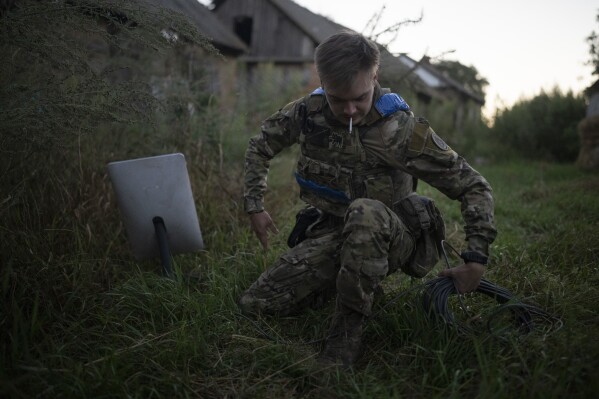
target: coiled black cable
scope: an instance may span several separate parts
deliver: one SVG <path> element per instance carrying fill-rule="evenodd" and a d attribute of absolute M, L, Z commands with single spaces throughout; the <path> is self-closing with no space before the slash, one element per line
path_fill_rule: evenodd
<path fill-rule="evenodd" d="M 547 312 L 539 307 L 521 302 L 517 297 L 508 290 L 483 278 L 475 292 L 483 294 L 492 298 L 500 304 L 487 317 L 487 328 L 490 333 L 496 334 L 493 326 L 500 314 L 509 311 L 513 319 L 513 323 L 517 330 L 523 333 L 531 333 L 537 325 L 534 321 L 541 321 L 557 331 L 563 324 L 560 318 Z M 450 309 L 449 298 L 453 295 L 459 294 L 454 282 L 450 277 L 437 277 L 425 283 L 422 295 L 422 307 L 433 317 L 439 319 L 450 325 L 455 326 L 459 332 L 469 334 L 475 332 L 467 324 L 459 321 Z M 442 241 L 443 255 L 448 269 L 450 267 L 445 247 L 448 247 L 459 256 L 458 252 L 448 242 Z M 461 309 L 472 319 L 464 303 L 462 295 L 458 295 Z"/>

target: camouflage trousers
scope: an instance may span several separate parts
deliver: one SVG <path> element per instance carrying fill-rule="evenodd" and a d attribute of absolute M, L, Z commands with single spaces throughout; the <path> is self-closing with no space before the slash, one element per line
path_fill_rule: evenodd
<path fill-rule="evenodd" d="M 380 201 L 368 199 L 357 199 L 350 204 L 342 222 L 328 228 L 316 229 L 303 241 L 286 252 L 243 293 L 239 301 L 239 305 L 244 313 L 259 313 L 283 315 L 294 314 L 308 307 L 319 307 L 336 293 L 338 302 L 346 307 L 370 317 L 375 290 L 383 278 L 408 262 L 415 247 L 415 242 L 403 221 L 390 209 Z"/>

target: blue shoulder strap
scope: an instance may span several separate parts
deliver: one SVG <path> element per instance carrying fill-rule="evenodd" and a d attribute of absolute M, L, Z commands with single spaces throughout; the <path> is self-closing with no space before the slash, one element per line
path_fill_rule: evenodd
<path fill-rule="evenodd" d="M 323 87 L 319 87 L 316 89 L 310 94 L 311 96 L 316 95 L 324 95 L 324 89 L 321 88 Z"/>
<path fill-rule="evenodd" d="M 410 107 L 402 97 L 395 93 L 387 93 L 379 98 L 375 104 L 375 107 L 380 114 L 384 117 L 388 116 L 398 111 L 410 112 Z"/>

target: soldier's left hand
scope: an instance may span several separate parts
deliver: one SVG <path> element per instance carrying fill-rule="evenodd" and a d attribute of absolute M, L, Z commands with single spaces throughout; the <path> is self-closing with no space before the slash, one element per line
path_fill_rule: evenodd
<path fill-rule="evenodd" d="M 459 293 L 466 293 L 475 291 L 479 285 L 485 269 L 484 265 L 474 262 L 470 262 L 462 265 L 447 269 L 442 270 L 438 275 L 439 276 L 451 277 L 455 282 Z"/>

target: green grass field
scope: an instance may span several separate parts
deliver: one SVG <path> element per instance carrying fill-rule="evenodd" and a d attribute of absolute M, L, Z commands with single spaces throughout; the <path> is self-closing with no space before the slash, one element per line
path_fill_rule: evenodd
<path fill-rule="evenodd" d="M 333 304 L 298 316 L 251 321 L 239 315 L 235 299 L 285 248 L 285 239 L 299 205 L 291 175 L 293 152 L 273 162 L 267 205 L 281 230 L 266 253 L 250 233 L 239 202 L 241 177 L 238 165 L 223 170 L 193 152 L 188 160 L 206 245 L 203 253 L 177 256 L 175 262 L 180 275 L 194 275 L 193 279 L 176 282 L 160 278 L 158 261 L 136 263 L 128 251 L 126 237 L 102 162 L 80 165 L 60 173 L 21 176 L 0 207 L 1 272 L 0 363 L 0 396 L 17 398 L 60 397 L 342 398 L 477 398 L 591 398 L 599 391 L 599 199 L 599 175 L 581 172 L 571 165 L 513 162 L 478 167 L 494 187 L 499 235 L 492 247 L 492 258 L 485 278 L 511 290 L 522 300 L 561 317 L 562 329 L 541 320 L 534 332 L 524 335 L 508 326 L 502 333 L 489 333 L 479 321 L 475 334 L 462 335 L 431 320 L 419 307 L 419 295 L 412 290 L 371 319 L 364 334 L 368 352 L 352 371 L 321 367 L 314 359 L 328 327 Z M 464 244 L 458 205 L 422 183 L 420 192 L 434 197 L 445 215 L 449 242 L 458 247 Z M 378 308 L 419 283 L 399 274 L 385 281 L 385 297 Z M 495 304 L 473 293 L 463 300 L 471 309 L 488 313 Z"/>

